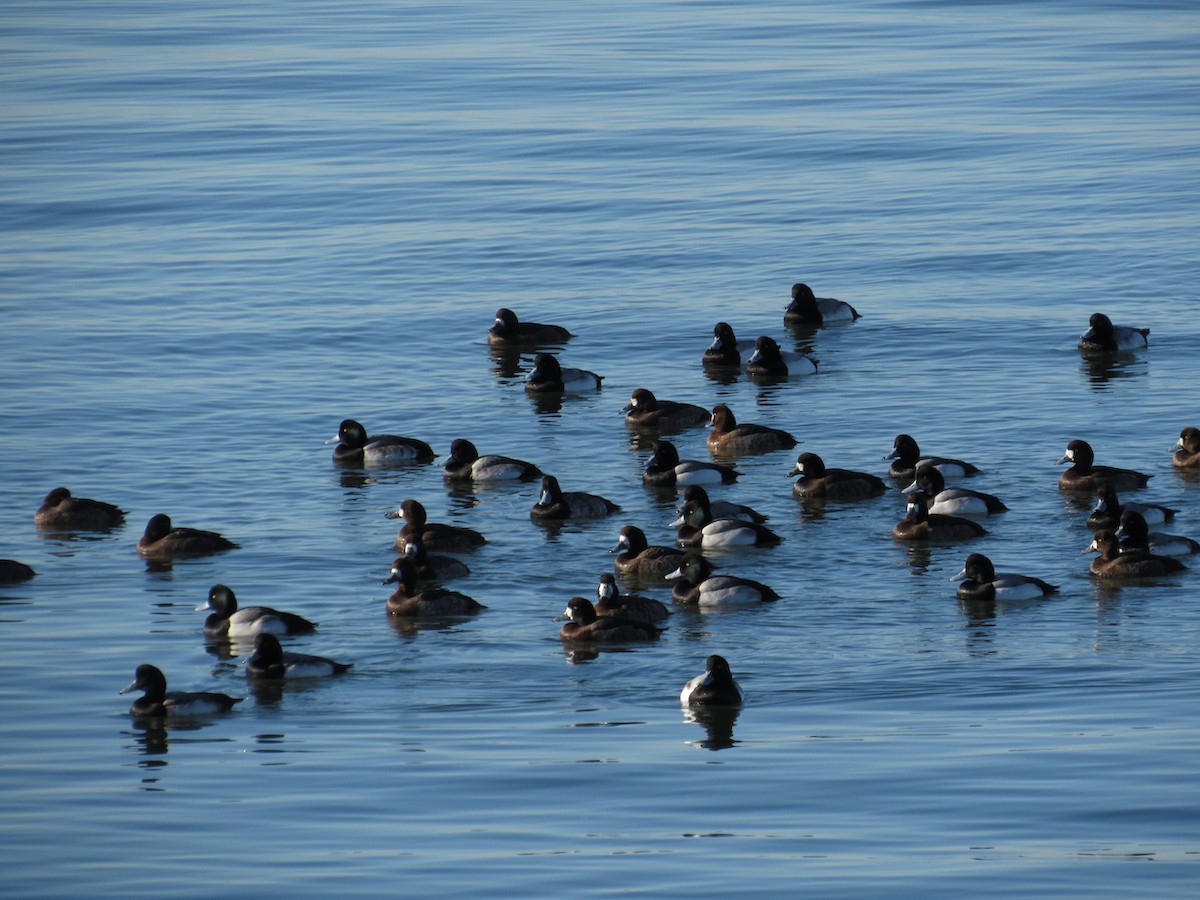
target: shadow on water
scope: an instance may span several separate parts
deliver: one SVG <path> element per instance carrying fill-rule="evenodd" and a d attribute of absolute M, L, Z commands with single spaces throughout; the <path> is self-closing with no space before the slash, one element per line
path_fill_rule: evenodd
<path fill-rule="evenodd" d="M 733 737 L 733 729 L 741 710 L 741 707 L 732 706 L 728 707 L 692 707 L 683 710 L 683 722 L 690 724 L 696 724 L 704 728 L 705 736 L 702 740 L 693 740 L 686 742 L 691 746 L 712 751 L 717 751 L 734 747 L 738 742 Z"/>
<path fill-rule="evenodd" d="M 1128 353 L 1120 354 L 1105 354 L 1082 355 L 1080 365 L 1081 372 L 1089 388 L 1096 391 L 1103 391 L 1109 388 L 1110 382 L 1142 376 L 1148 374 L 1148 361 L 1143 357 Z"/>

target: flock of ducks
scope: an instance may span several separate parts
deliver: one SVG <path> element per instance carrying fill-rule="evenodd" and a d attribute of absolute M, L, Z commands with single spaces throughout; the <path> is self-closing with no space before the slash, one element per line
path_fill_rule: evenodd
<path fill-rule="evenodd" d="M 729 608 L 775 601 L 781 596 L 767 584 L 716 571 L 703 550 L 777 545 L 782 539 L 752 507 L 708 497 L 706 487 L 734 483 L 741 473 L 729 462 L 681 459 L 666 434 L 708 425 L 707 449 L 719 460 L 792 449 L 798 440 L 786 431 L 754 423 L 739 423 L 726 403 L 711 408 L 663 399 L 639 386 L 623 410 L 628 428 L 656 437 L 642 477 L 648 486 L 679 491 L 676 546 L 650 545 L 639 526 L 624 525 L 615 547 L 614 574 L 644 584 L 671 584 L 674 604 L 699 609 Z M 1059 462 L 1071 464 L 1058 481 L 1062 491 L 1095 495 L 1097 502 L 1086 523 L 1093 530 L 1091 575 L 1103 579 L 1157 578 L 1185 570 L 1178 557 L 1200 552 L 1200 542 L 1148 529 L 1173 520 L 1175 509 L 1121 500 L 1121 494 L 1146 487 L 1150 474 L 1096 463 L 1091 445 L 1073 439 Z M 384 583 L 395 587 L 385 606 L 396 617 L 462 616 L 484 611 L 482 603 L 442 584 L 470 573 L 458 555 L 484 546 L 487 537 L 469 527 L 429 521 L 425 508 L 410 497 L 386 516 L 405 522 L 394 541 L 398 554 Z M 1009 509 L 994 495 L 946 484 L 946 479 L 979 475 L 979 467 L 962 460 L 924 455 L 911 435 L 896 436 L 887 474 L 907 495 L 906 515 L 891 529 L 894 539 L 909 542 L 954 542 L 988 533 L 981 521 Z M 218 583 L 208 594 L 204 632 L 211 637 L 254 641 L 245 666 L 248 677 L 260 679 L 309 678 L 344 674 L 352 664 L 284 650 L 278 638 L 313 632 L 318 625 L 295 614 L 261 606 L 239 607 L 233 590 Z M 442 468 L 447 484 L 540 480 L 541 491 L 529 515 L 545 521 L 605 517 L 621 512 L 619 505 L 597 494 L 563 490 L 557 479 L 529 461 L 481 453 L 470 440 L 456 439 Z M 562 614 L 561 639 L 574 644 L 656 641 L 671 610 L 657 599 L 621 592 L 616 576 L 601 575 L 594 600 L 573 596 Z M 785 353 L 769 335 L 740 345 L 729 323 L 720 322 L 702 359 L 705 367 L 735 367 L 757 377 L 776 378 L 817 373 L 818 361 L 800 353 Z M 346 419 L 331 440 L 335 465 L 365 468 L 431 463 L 437 455 L 429 444 L 413 437 L 369 433 L 358 421 Z M 802 452 L 789 474 L 797 500 L 857 501 L 884 494 L 890 487 L 876 474 L 830 467 L 814 452 Z M 164 673 L 149 663 L 138 666 L 127 691 L 142 691 L 129 713 L 142 718 L 221 713 L 242 700 L 221 693 L 169 691 Z M 972 552 L 957 577 L 959 600 L 989 604 L 999 599 L 1030 600 L 1053 595 L 1058 587 L 1033 576 L 997 571 L 988 557 Z M 108 531 L 124 523 L 125 512 L 114 504 L 73 496 L 65 486 L 52 489 L 33 518 L 38 529 L 54 532 Z M 136 550 L 149 561 L 235 550 L 239 546 L 218 533 L 174 525 L 166 514 L 151 517 Z M 510 309 L 499 309 L 486 338 L 493 349 L 518 353 L 568 341 L 573 335 L 562 326 L 520 321 Z M 685 684 L 679 698 L 686 707 L 738 707 L 744 696 L 725 658 L 711 654 L 702 673 Z M 553 353 L 537 351 L 523 386 L 533 396 L 599 390 L 603 376 L 562 365 Z M 849 303 L 815 296 L 806 284 L 795 284 L 784 322 L 809 328 L 851 323 L 861 316 Z M 1148 330 L 1116 325 L 1097 312 L 1077 345 L 1086 356 L 1130 353 L 1146 348 Z M 1186 427 L 1172 449 L 1174 467 L 1200 469 L 1200 428 Z M 33 569 L 15 560 L 0 560 L 0 583 L 34 578 Z"/>

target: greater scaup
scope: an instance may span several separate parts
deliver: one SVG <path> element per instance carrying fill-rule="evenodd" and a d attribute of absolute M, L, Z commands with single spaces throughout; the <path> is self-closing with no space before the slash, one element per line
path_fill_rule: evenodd
<path fill-rule="evenodd" d="M 16 560 L 8 559 L 0 559 L 0 584 L 10 584 L 25 581 L 34 577 L 37 573 L 29 566 Z"/>
<path fill-rule="evenodd" d="M 781 536 L 765 526 L 757 523 L 735 518 L 714 519 L 710 509 L 700 500 L 688 500 L 684 505 L 678 518 L 671 523 L 677 530 L 676 543 L 681 547 L 700 547 L 714 549 L 741 546 L 772 546 L 781 543 Z"/>
<path fill-rule="evenodd" d="M 342 675 L 353 666 L 320 656 L 284 651 L 275 635 L 268 633 L 256 635 L 253 651 L 246 660 L 246 673 L 250 677 L 272 679 L 320 677 Z"/>
<path fill-rule="evenodd" d="M 141 664 L 136 668 L 134 681 L 118 693 L 123 694 L 136 690 L 144 691 L 143 696 L 135 700 L 128 711 L 135 717 L 196 716 L 227 712 L 244 699 L 215 692 L 197 692 L 167 691 L 167 681 L 162 671 L 151 664 Z"/>
<path fill-rule="evenodd" d="M 802 353 L 784 353 L 774 339 L 765 335 L 757 338 L 753 352 L 747 360 L 746 370 L 749 375 L 781 378 L 791 375 L 807 375 L 816 374 L 818 370 L 818 361 Z"/>
<path fill-rule="evenodd" d="M 561 366 L 557 358 L 550 353 L 540 353 L 535 356 L 534 366 L 527 374 L 525 380 L 525 390 L 532 393 L 575 392 L 599 391 L 604 376 L 579 368 Z"/>
<path fill-rule="evenodd" d="M 539 467 L 530 462 L 501 455 L 490 455 L 480 456 L 474 444 L 468 440 L 459 438 L 452 442 L 449 455 L 444 468 L 444 477 L 451 481 L 478 481 L 531 480 L 542 477 L 543 473 Z"/>
<path fill-rule="evenodd" d="M 741 355 L 736 337 L 732 328 L 728 323 L 718 322 L 713 329 L 713 340 L 702 356 L 702 362 L 707 365 L 726 366 L 741 366 Z"/>
<path fill-rule="evenodd" d="M 1171 521 L 1174 517 L 1177 510 L 1162 505 L 1125 501 L 1121 501 L 1116 491 L 1110 483 L 1102 483 L 1096 491 L 1097 503 L 1085 522 L 1093 532 L 1103 530 L 1114 530 L 1120 526 L 1123 511 L 1129 510 L 1139 513 L 1147 524 L 1161 524 Z"/>
<path fill-rule="evenodd" d="M 744 700 L 744 693 L 734 678 L 727 660 L 722 656 L 713 654 L 706 657 L 705 672 L 689 680 L 680 692 L 680 703 L 686 706 L 734 706 L 742 704 Z"/>
<path fill-rule="evenodd" d="M 440 588 L 417 589 L 418 572 L 412 562 L 403 557 L 394 561 L 390 576 L 382 583 L 387 584 L 396 583 L 397 587 L 386 603 L 388 614 L 405 617 L 473 614 L 487 608 L 463 593 Z"/>
<path fill-rule="evenodd" d="M 889 468 L 889 476 L 896 480 L 911 481 L 915 476 L 916 469 L 922 464 L 935 465 L 945 477 L 958 477 L 978 474 L 981 470 L 973 464 L 959 459 L 934 456 L 922 456 L 917 441 L 909 434 L 899 434 L 894 441 L 892 452 L 883 458 L 895 460 Z"/>
<path fill-rule="evenodd" d="M 925 494 L 928 509 L 931 514 L 940 514 L 956 516 L 983 516 L 1006 512 L 1008 508 L 997 496 L 964 488 L 946 488 L 944 478 L 941 473 L 934 465 L 922 464 L 916 470 L 913 483 L 904 489 L 903 493 L 912 493 L 919 490 Z"/>
<path fill-rule="evenodd" d="M 817 298 L 810 287 L 804 283 L 795 283 L 791 290 L 791 301 L 785 309 L 784 320 L 785 324 L 798 324 L 818 326 L 839 323 L 846 323 L 854 321 L 861 317 L 854 307 L 843 301 L 831 298 Z"/>
<path fill-rule="evenodd" d="M 387 434 L 368 435 L 365 427 L 356 420 L 346 419 L 341 422 L 337 434 L 324 443 L 336 443 L 332 456 L 334 462 L 342 465 L 372 467 L 432 461 L 436 456 L 430 445 L 416 438 Z"/>
<path fill-rule="evenodd" d="M 892 534 L 894 539 L 906 541 L 945 541 L 971 538 L 987 534 L 987 530 L 974 521 L 956 516 L 929 514 L 926 495 L 922 491 L 918 490 L 909 494 L 906 516 L 893 527 Z"/>
<path fill-rule="evenodd" d="M 1200 467 L 1200 429 L 1188 426 L 1182 429 L 1177 443 L 1170 449 L 1174 452 L 1172 460 L 1173 466 L 1180 468 L 1195 468 Z"/>
<path fill-rule="evenodd" d="M 629 402 L 622 410 L 627 425 L 639 428 L 681 428 L 704 425 L 710 421 L 710 412 L 704 408 L 694 404 L 658 399 L 649 389 L 638 388 L 633 391 Z"/>
<path fill-rule="evenodd" d="M 419 535 L 412 535 L 406 542 L 403 552 L 403 557 L 411 562 L 416 569 L 418 580 L 439 582 L 468 576 L 470 571 L 468 566 L 456 558 L 444 555 L 428 553 L 424 541 Z"/>
<path fill-rule="evenodd" d="M 34 516 L 35 527 L 45 530 L 68 531 L 82 530 L 93 531 L 105 531 L 116 527 L 124 522 L 125 511 L 112 504 L 97 500 L 72 496 L 67 487 L 57 487 L 48 493 Z"/>
<path fill-rule="evenodd" d="M 738 424 L 732 411 L 726 404 L 720 403 L 713 406 L 711 422 L 712 429 L 707 439 L 708 449 L 715 454 L 747 454 L 767 452 L 794 447 L 798 442 L 794 436 L 784 430 L 756 423 Z"/>
<path fill-rule="evenodd" d="M 597 600 L 595 604 L 595 610 L 598 616 L 615 616 L 647 622 L 652 624 L 666 619 L 670 614 L 670 610 L 661 602 L 655 599 L 638 595 L 621 594 L 613 574 L 605 573 L 600 576 L 597 588 Z"/>
<path fill-rule="evenodd" d="M 967 557 L 963 569 L 950 580 L 961 582 L 956 592 L 959 599 L 973 601 L 1010 600 L 1014 601 L 1029 600 L 1049 596 L 1057 592 L 1058 587 L 1038 578 L 1012 573 L 997 573 L 990 559 L 983 554 L 973 553 Z"/>
<path fill-rule="evenodd" d="M 641 642 L 657 640 L 663 630 L 649 622 L 618 616 L 598 616 L 593 604 L 584 597 L 573 597 L 568 602 L 566 608 L 560 617 L 570 620 L 561 627 L 560 636 L 563 640 L 594 642 Z"/>
<path fill-rule="evenodd" d="M 157 558 L 205 555 L 237 548 L 236 544 L 217 533 L 185 527 L 173 527 L 170 517 L 165 514 L 157 514 L 149 520 L 143 535 L 137 543 L 137 550 L 142 557 Z"/>
<path fill-rule="evenodd" d="M 486 537 L 478 531 L 462 526 L 427 522 L 427 510 L 420 502 L 412 498 L 406 498 L 396 510 L 385 513 L 386 518 L 401 518 L 405 523 L 398 533 L 395 543 L 398 549 L 404 550 L 410 537 L 419 536 L 427 548 L 456 551 L 476 549 L 487 542 Z"/>
<path fill-rule="evenodd" d="M 677 580 L 671 595 L 679 603 L 704 609 L 726 609 L 755 605 L 780 599 L 780 595 L 763 583 L 731 575 L 714 575 L 711 563 L 699 555 L 688 553 L 684 557 L 678 569 L 668 577 Z"/>
<path fill-rule="evenodd" d="M 213 611 L 204 622 L 204 632 L 210 636 L 236 638 L 253 636 L 262 633 L 285 635 L 309 633 L 316 629 L 316 624 L 294 613 L 280 611 L 264 606 L 252 606 L 239 608 L 234 590 L 223 584 L 216 584 L 210 589 L 206 604 L 197 607 L 197 611 Z"/>
<path fill-rule="evenodd" d="M 715 500 L 711 499 L 703 486 L 693 484 L 687 486 L 682 495 L 681 503 L 677 510 L 677 514 L 682 514 L 682 507 L 689 501 L 696 501 L 704 505 L 711 513 L 714 518 L 735 518 L 750 522 L 763 523 L 769 517 L 747 505 L 719 499 Z"/>
<path fill-rule="evenodd" d="M 1148 345 L 1149 328 L 1137 328 L 1113 324 L 1110 318 L 1102 313 L 1095 313 L 1090 316 L 1089 327 L 1080 337 L 1078 347 L 1085 352 L 1124 352 L 1145 349 Z"/>
<path fill-rule="evenodd" d="M 541 493 L 537 502 L 531 509 L 531 517 L 536 519 L 561 520 L 572 518 L 591 518 L 602 517 L 620 511 L 620 506 L 601 496 L 581 491 L 562 491 L 557 478 L 551 475 L 545 475 L 542 480 Z"/>
<path fill-rule="evenodd" d="M 731 466 L 696 460 L 680 460 L 674 444 L 665 440 L 657 440 L 653 446 L 652 455 L 646 464 L 643 479 L 648 485 L 665 487 L 676 486 L 683 487 L 693 484 L 708 484 L 731 483 L 741 474 Z"/>
<path fill-rule="evenodd" d="M 1184 571 L 1188 568 L 1175 558 L 1153 554 L 1147 551 L 1131 549 L 1127 552 L 1122 552 L 1118 539 L 1113 531 L 1105 530 L 1096 534 L 1092 542 L 1083 552 L 1097 552 L 1101 555 L 1090 562 L 1089 571 L 1095 577 L 1109 579 L 1130 579 L 1156 577 Z"/>
<path fill-rule="evenodd" d="M 1188 555 L 1200 552 L 1200 543 L 1188 537 L 1160 532 L 1150 532 L 1148 524 L 1143 516 L 1134 510 L 1125 509 L 1122 513 L 1116 534 L 1121 543 L 1121 552 L 1137 551 L 1171 557 Z"/>
<path fill-rule="evenodd" d="M 1059 480 L 1059 488 L 1066 490 L 1095 492 L 1102 484 L 1110 484 L 1117 492 L 1144 488 L 1152 476 L 1129 469 L 1109 466 L 1094 466 L 1094 451 L 1086 441 L 1077 439 L 1069 442 L 1063 457 L 1059 460 L 1059 464 L 1071 462 L 1072 466 L 1062 473 Z"/>
<path fill-rule="evenodd" d="M 886 492 L 887 486 L 883 480 L 873 474 L 837 468 L 827 468 L 821 457 L 814 453 L 806 452 L 800 454 L 794 467 L 786 477 L 800 476 L 793 485 L 793 494 L 799 498 L 826 498 L 836 500 L 856 500 L 879 495 Z"/>
<path fill-rule="evenodd" d="M 563 343 L 573 336 L 567 329 L 557 325 L 519 321 L 517 316 L 511 309 L 501 308 L 495 314 L 494 323 L 487 334 L 488 344 L 494 346 L 517 345 L 531 345 L 543 343 Z"/>
<path fill-rule="evenodd" d="M 678 569 L 684 556 L 681 550 L 663 545 L 649 545 L 643 530 L 636 526 L 628 525 L 621 529 L 617 543 L 609 552 L 620 552 L 614 561 L 614 570 L 619 574 L 635 576 L 645 579 L 661 581 L 666 579 L 668 575 Z"/>

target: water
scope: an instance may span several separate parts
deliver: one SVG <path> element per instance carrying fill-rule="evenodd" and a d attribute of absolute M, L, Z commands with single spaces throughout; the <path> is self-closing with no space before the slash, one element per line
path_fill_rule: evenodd
<path fill-rule="evenodd" d="M 1055 488 L 1064 444 L 1083 436 L 1104 461 L 1155 473 L 1145 496 L 1180 509 L 1173 530 L 1197 537 L 1200 483 L 1172 471 L 1165 449 L 1195 416 L 1198 13 L 1187 4 L 770 3 L 451 4 L 95 4 L 9 3 L 3 31 L 3 328 L 0 332 L 0 459 L 6 482 L 0 554 L 33 564 L 37 579 L 1 590 L 4 888 L 7 895 L 248 896 L 282 884 L 301 894 L 446 896 L 680 895 L 1183 896 L 1196 892 L 1196 575 L 1146 585 L 1105 587 L 1087 578 L 1085 511 Z M 720 557 L 723 570 L 760 577 L 785 596 L 771 607 L 711 616 L 676 611 L 660 644 L 577 656 L 562 648 L 553 619 L 571 595 L 591 593 L 623 523 L 669 543 L 673 499 L 641 486 L 646 449 L 625 431 L 618 412 L 636 386 L 790 429 L 830 464 L 878 472 L 897 432 L 986 468 L 975 484 L 1011 506 L 976 543 L 911 550 L 890 540 L 899 496 L 808 510 L 790 496 L 790 452 L 742 459 L 740 484 L 719 493 L 765 510 L 784 545 Z M 545 529 L 527 520 L 536 485 L 448 491 L 436 465 L 363 473 L 334 469 L 323 441 L 344 417 L 427 440 L 443 455 L 455 437 L 538 462 L 570 488 L 601 492 L 625 508 L 609 520 Z M 472 620 L 401 628 L 383 613 L 395 525 L 382 515 L 406 496 L 490 536 L 459 587 L 490 607 Z M 349 678 L 277 691 L 247 685 L 235 658 L 205 643 L 197 607 L 215 582 L 322 623 L 293 647 L 354 662 Z M 798 346 L 781 322 L 791 283 L 854 302 L 865 318 L 799 341 L 822 361 L 821 375 L 772 387 L 708 379 L 697 362 L 717 320 Z M 482 339 L 497 306 L 574 330 L 562 359 L 606 375 L 602 393 L 538 406 Z M 216 689 L 248 698 L 231 716 L 162 730 L 131 723 L 121 689 L 141 661 L 161 666 L 174 689 Z M 1062 585 L 1058 597 L 973 614 L 958 607 L 949 580 L 970 550 Z M 726 654 L 750 698 L 729 731 L 685 720 L 676 693 L 712 651 Z M 154 570 L 133 552 L 145 520 L 158 512 L 235 538 L 242 550 Z M 36 534 L 30 517 L 56 484 L 130 510 L 124 529 L 74 538 Z M 1152 329 L 1150 351 L 1108 367 L 1081 362 L 1073 343 L 1095 309 Z M 676 438 L 685 456 L 706 457 L 703 428 Z"/>

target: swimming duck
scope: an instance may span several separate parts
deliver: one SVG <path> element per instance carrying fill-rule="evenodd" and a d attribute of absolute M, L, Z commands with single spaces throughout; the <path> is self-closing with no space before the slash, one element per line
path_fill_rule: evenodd
<path fill-rule="evenodd" d="M 337 435 L 327 440 L 326 444 L 336 443 L 332 457 L 334 462 L 342 465 L 372 467 L 432 461 L 436 456 L 429 444 L 415 438 L 386 434 L 368 435 L 366 429 L 357 420 L 347 419 L 341 422 Z"/>
<path fill-rule="evenodd" d="M 620 506 L 601 496 L 579 491 L 563 492 L 556 477 L 551 475 L 545 475 L 542 480 L 541 494 L 538 501 L 531 509 L 531 517 L 535 519 L 560 520 L 572 518 L 602 517 L 620 511 Z"/>
<path fill-rule="evenodd" d="M 1122 502 L 1110 483 L 1102 483 L 1096 492 L 1098 502 L 1086 521 L 1087 526 L 1093 531 L 1106 530 L 1113 530 L 1119 527 L 1124 510 L 1130 510 L 1138 513 L 1143 517 L 1146 524 L 1161 524 L 1171 521 L 1174 517 L 1176 510 L 1162 505 L 1141 503 L 1129 501 Z"/>
<path fill-rule="evenodd" d="M 1175 451 L 1172 460 L 1173 466 L 1180 468 L 1195 468 L 1200 467 L 1200 429 L 1188 426 L 1182 429 L 1177 443 L 1170 449 Z"/>
<path fill-rule="evenodd" d="M 629 402 L 622 410 L 627 425 L 640 428 L 681 428 L 705 425 L 710 421 L 710 412 L 699 405 L 667 400 L 658 400 L 650 390 L 643 388 L 638 388 L 633 391 Z"/>
<path fill-rule="evenodd" d="M 737 546 L 772 546 L 782 542 L 779 535 L 763 525 L 734 518 L 714 519 L 710 510 L 701 502 L 692 500 L 685 503 L 679 516 L 671 525 L 678 529 L 676 543 L 681 547 L 727 548 Z"/>
<path fill-rule="evenodd" d="M 637 620 L 653 624 L 666 619 L 670 614 L 670 610 L 658 600 L 637 595 L 621 594 L 613 574 L 604 573 L 600 576 L 597 588 L 597 601 L 594 608 L 598 616 L 614 616 Z"/>
<path fill-rule="evenodd" d="M 708 449 L 715 454 L 745 454 L 767 452 L 794 447 L 798 442 L 791 434 L 783 430 L 755 423 L 738 424 L 733 413 L 725 403 L 719 403 L 713 407 L 711 423 L 712 429 L 707 439 Z"/>
<path fill-rule="evenodd" d="M 67 487 L 57 487 L 48 493 L 34 516 L 35 526 L 40 529 L 62 531 L 102 531 L 115 528 L 124 522 L 125 512 L 113 504 L 86 498 L 73 497 Z"/>
<path fill-rule="evenodd" d="M 649 545 L 643 531 L 638 526 L 628 525 L 621 529 L 617 543 L 610 552 L 620 552 L 614 562 L 614 569 L 618 574 L 630 575 L 652 580 L 665 580 L 669 574 L 679 568 L 684 556 L 683 552 L 677 548 L 660 545 Z"/>
<path fill-rule="evenodd" d="M 928 509 L 931 514 L 938 514 L 964 516 L 982 516 L 995 514 L 1007 511 L 1008 507 L 998 498 L 990 494 L 963 488 L 946 488 L 944 479 L 941 473 L 936 467 L 929 465 L 919 465 L 916 471 L 913 483 L 904 489 L 903 493 L 912 493 L 919 490 L 926 495 Z"/>
<path fill-rule="evenodd" d="M 530 345 L 544 343 L 558 343 L 565 342 L 573 336 L 567 329 L 557 325 L 518 321 L 516 314 L 511 309 L 501 308 L 496 312 L 494 323 L 488 332 L 487 339 L 490 346 Z"/>
<path fill-rule="evenodd" d="M 527 392 L 535 393 L 595 391 L 600 389 L 603 376 L 581 368 L 562 367 L 556 357 L 548 353 L 538 353 L 534 360 L 534 366 L 527 374 L 525 380 L 525 388 Z"/>
<path fill-rule="evenodd" d="M 1150 329 L 1114 325 L 1107 315 L 1100 313 L 1095 313 L 1090 316 L 1088 330 L 1081 335 L 1078 347 L 1083 352 L 1123 352 L 1144 349 L 1148 346 L 1148 336 Z"/>
<path fill-rule="evenodd" d="M 741 366 L 741 355 L 736 337 L 732 328 L 728 323 L 718 321 L 713 330 L 714 338 L 702 357 L 702 362 L 707 365 L 726 366 Z"/>
<path fill-rule="evenodd" d="M 320 656 L 284 651 L 275 635 L 268 633 L 261 633 L 255 638 L 253 651 L 246 660 L 246 673 L 250 677 L 272 679 L 320 677 L 341 675 L 348 671 L 354 664 L 345 664 Z"/>
<path fill-rule="evenodd" d="M 714 575 L 712 564 L 706 559 L 694 553 L 688 553 L 683 559 L 678 569 L 667 577 L 677 580 L 671 595 L 676 602 L 706 610 L 735 608 L 755 605 L 780 599 L 780 595 L 763 583 L 731 575 Z"/>
<path fill-rule="evenodd" d="M 763 523 L 768 519 L 767 515 L 760 512 L 747 505 L 739 504 L 725 500 L 712 500 L 703 486 L 694 484 L 686 487 L 683 493 L 681 504 L 677 509 L 677 514 L 682 515 L 683 505 L 690 501 L 696 501 L 709 511 L 713 518 L 731 518 L 740 519 L 748 522 Z"/>
<path fill-rule="evenodd" d="M 309 633 L 316 629 L 316 624 L 296 614 L 280 611 L 264 606 L 252 606 L 239 608 L 234 590 L 222 584 L 216 584 L 210 589 L 206 604 L 197 607 L 197 611 L 211 610 L 212 614 L 207 617 L 204 624 L 204 632 L 210 636 L 236 638 L 253 636 L 262 633 L 285 635 Z"/>
<path fill-rule="evenodd" d="M 1116 467 L 1094 465 L 1094 453 L 1090 444 L 1082 440 L 1071 440 L 1067 446 L 1064 456 L 1059 460 L 1059 464 L 1071 461 L 1072 466 L 1062 473 L 1059 480 L 1060 490 L 1095 491 L 1103 484 L 1110 484 L 1117 492 L 1144 488 L 1152 476 L 1129 469 Z"/>
<path fill-rule="evenodd" d="M 150 519 L 143 535 L 137 543 L 138 553 L 144 557 L 153 558 L 206 555 L 230 549 L 239 547 L 218 533 L 184 527 L 173 527 L 170 517 L 164 514 L 157 514 Z"/>
<path fill-rule="evenodd" d="M 862 316 L 850 304 L 831 298 L 817 298 L 809 286 L 803 283 L 795 283 L 791 290 L 791 301 L 785 309 L 784 320 L 785 324 L 803 324 L 817 326 L 855 321 Z"/>
<path fill-rule="evenodd" d="M 34 577 L 37 573 L 29 566 L 16 560 L 8 559 L 0 559 L 0 584 L 10 584 L 28 580 Z"/>
<path fill-rule="evenodd" d="M 652 455 L 646 464 L 643 479 L 647 484 L 654 486 L 687 486 L 693 484 L 707 484 L 732 483 L 741 474 L 731 466 L 696 460 L 680 460 L 677 449 L 670 441 L 658 440 L 653 445 Z"/>
<path fill-rule="evenodd" d="M 404 550 L 410 537 L 419 536 L 427 548 L 455 551 L 476 549 L 487 542 L 485 536 L 476 530 L 465 527 L 441 523 L 428 523 L 427 518 L 427 511 L 419 501 L 408 497 L 403 501 L 398 509 L 385 513 L 385 518 L 400 518 L 406 523 L 398 533 L 395 543 L 398 549 Z"/>
<path fill-rule="evenodd" d="M 389 614 L 403 617 L 459 615 L 476 613 L 486 608 L 472 598 L 462 593 L 441 588 L 417 589 L 417 570 L 409 559 L 399 558 L 394 561 L 390 576 L 382 584 L 398 584 L 396 590 L 387 600 L 386 607 Z"/>
<path fill-rule="evenodd" d="M 981 470 L 971 463 L 958 459 L 933 456 L 922 456 L 916 440 L 907 434 L 900 434 L 895 439 L 892 452 L 883 458 L 893 460 L 888 473 L 894 480 L 910 481 L 914 478 L 916 469 L 923 464 L 932 465 L 938 468 L 945 477 L 960 477 L 978 474 Z"/>
<path fill-rule="evenodd" d="M 886 492 L 887 486 L 882 479 L 872 474 L 837 468 L 826 468 L 822 458 L 814 453 L 806 452 L 799 455 L 794 469 L 787 473 L 787 477 L 800 476 L 793 485 L 793 493 L 798 498 L 826 498 L 836 500 L 856 500 L 878 495 Z"/>
<path fill-rule="evenodd" d="M 416 569 L 418 580 L 439 582 L 468 576 L 470 572 L 468 565 L 453 557 L 437 554 L 431 554 L 427 552 L 424 542 L 419 535 L 413 535 L 406 542 L 403 552 L 403 557 L 411 562 Z"/>
<path fill-rule="evenodd" d="M 118 693 L 123 694 L 136 690 L 144 691 L 143 696 L 135 700 L 128 711 L 137 717 L 195 716 L 227 712 L 244 699 L 232 697 L 223 693 L 211 692 L 197 692 L 167 691 L 167 681 L 162 671 L 151 664 L 141 664 L 136 668 L 134 681 Z"/>
<path fill-rule="evenodd" d="M 465 439 L 457 439 L 452 442 L 448 459 L 444 468 L 444 476 L 446 480 L 488 482 L 510 480 L 531 480 L 542 477 L 543 473 L 535 464 L 526 461 L 499 455 L 480 456 L 474 444 Z"/>
<path fill-rule="evenodd" d="M 1158 532 L 1150 532 L 1144 516 L 1134 510 L 1126 509 L 1122 512 L 1116 535 L 1121 542 L 1121 553 L 1137 551 L 1172 557 L 1189 555 L 1200 551 L 1200 543 L 1184 536 Z"/>
<path fill-rule="evenodd" d="M 1093 551 L 1101 554 L 1089 564 L 1089 573 L 1099 578 L 1112 579 L 1155 577 L 1185 571 L 1187 567 L 1174 558 L 1131 549 L 1127 552 L 1122 552 L 1116 534 L 1108 529 L 1096 534 L 1092 542 L 1083 552 Z"/>
<path fill-rule="evenodd" d="M 744 693 L 732 675 L 729 664 L 725 658 L 715 654 L 707 657 L 705 672 L 689 680 L 684 686 L 680 694 L 681 705 L 714 706 L 739 706 L 744 700 Z"/>
<path fill-rule="evenodd" d="M 784 353 L 775 340 L 768 336 L 764 335 L 757 338 L 753 352 L 747 361 L 746 370 L 748 374 L 753 376 L 784 377 L 791 375 L 807 375 L 816 374 L 818 370 L 818 361 L 802 353 Z"/>
<path fill-rule="evenodd" d="M 963 539 L 984 535 L 989 533 L 975 521 L 955 516 L 929 513 L 926 494 L 918 489 L 910 494 L 905 518 L 895 525 L 892 531 L 893 538 L 906 541 L 945 541 Z"/>
<path fill-rule="evenodd" d="M 593 604 L 584 597 L 574 597 L 569 600 L 560 618 L 570 619 L 560 630 L 560 636 L 563 640 L 597 642 L 640 642 L 657 640 L 663 629 L 645 621 L 617 616 L 598 616 Z"/>
<path fill-rule="evenodd" d="M 972 553 L 967 558 L 963 569 L 950 580 L 962 582 L 957 589 L 957 598 L 964 600 L 989 602 L 995 600 L 1023 601 L 1046 597 L 1059 591 L 1056 586 L 1038 578 L 1011 573 L 996 573 L 989 557 L 978 553 Z"/>

